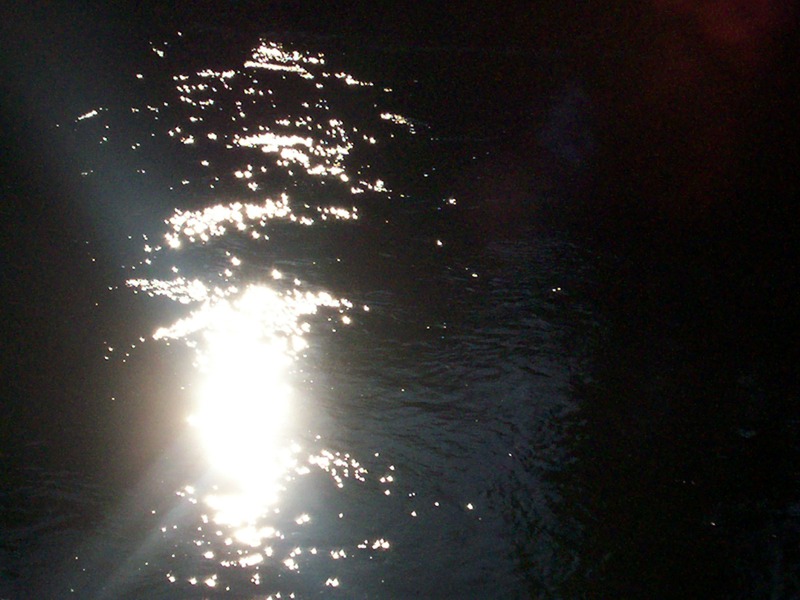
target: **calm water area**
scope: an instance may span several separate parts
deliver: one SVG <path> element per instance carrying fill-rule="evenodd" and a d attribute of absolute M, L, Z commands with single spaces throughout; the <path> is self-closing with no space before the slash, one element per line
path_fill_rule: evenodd
<path fill-rule="evenodd" d="M 2 270 L 5 299 L 0 474 L 0 598 L 791 598 L 800 596 L 800 435 L 794 337 L 789 334 L 793 273 L 778 252 L 742 249 L 722 235 L 681 240 L 609 225 L 614 211 L 590 217 L 610 116 L 600 114 L 596 75 L 580 70 L 554 46 L 442 38 L 427 42 L 253 24 L 237 28 L 230 18 L 165 22 L 93 65 L 91 52 L 63 54 L 82 33 L 66 26 L 67 40 L 49 47 L 52 91 L 25 102 L 26 80 L 7 89 Z M 36 59 L 22 51 L 7 58 L 7 72 L 36 79 Z M 653 190 L 630 176 L 642 195 Z"/>

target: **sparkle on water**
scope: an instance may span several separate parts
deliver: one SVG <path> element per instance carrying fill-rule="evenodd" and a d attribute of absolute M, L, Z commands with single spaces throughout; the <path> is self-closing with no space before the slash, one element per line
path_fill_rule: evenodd
<path fill-rule="evenodd" d="M 169 327 L 158 329 L 153 338 L 183 340 L 196 349 L 199 382 L 195 411 L 189 418 L 211 466 L 219 476 L 235 485 L 236 493 L 224 496 L 216 494 L 205 498 L 206 502 L 215 512 L 215 523 L 239 528 L 251 525 L 278 501 L 287 472 L 302 474 L 308 471 L 298 467 L 299 445 L 286 434 L 292 415 L 292 388 L 286 374 L 292 363 L 308 345 L 304 337 L 310 328 L 304 318 L 324 307 L 344 312 L 352 305 L 345 299 L 335 299 L 328 292 L 310 293 L 295 289 L 282 293 L 263 285 L 251 285 L 235 297 L 207 299 L 195 310 Z M 325 468 L 327 457 L 320 460 L 320 468 Z M 308 463 L 317 464 L 317 457 L 312 457 Z"/>
<path fill-rule="evenodd" d="M 293 444 L 282 435 L 290 415 L 291 388 L 286 379 L 286 371 L 290 358 L 287 351 L 303 346 L 299 337 L 288 339 L 276 335 L 276 328 L 263 317 L 273 306 L 282 314 L 281 298 L 269 289 L 252 287 L 236 302 L 222 301 L 209 308 L 203 338 L 205 350 L 200 353 L 199 366 L 202 377 L 196 411 L 190 418 L 207 453 L 211 465 L 221 474 L 233 480 L 242 489 L 238 499 L 213 498 L 213 502 L 219 511 L 216 521 L 238 526 L 261 515 L 258 511 L 276 502 L 280 477 L 293 463 Z"/>
<path fill-rule="evenodd" d="M 71 125 L 104 148 L 119 145 L 137 175 L 165 181 L 163 195 L 179 194 L 157 237 L 145 235 L 140 259 L 126 266 L 126 285 L 132 293 L 173 303 L 179 309 L 147 335 L 142 331 L 128 352 L 107 343 L 105 360 L 125 360 L 148 340 L 186 346 L 194 366 L 183 383 L 190 392 L 186 423 L 191 455 L 203 457 L 203 477 L 179 483 L 177 508 L 159 523 L 160 539 L 172 554 L 162 574 L 170 584 L 226 590 L 242 571 L 256 591 L 274 585 L 277 577 L 306 572 L 307 565 L 327 560 L 337 565 L 392 550 L 391 530 L 326 541 L 324 546 L 297 544 L 298 529 L 323 528 L 326 517 L 339 524 L 352 516 L 341 511 L 286 505 L 288 496 L 306 481 L 340 490 L 353 484 L 389 503 L 403 501 L 394 465 L 372 477 L 361 457 L 328 445 L 304 420 L 303 408 L 314 403 L 314 383 L 297 374 L 308 372 L 313 332 L 321 328 L 333 333 L 360 320 L 371 309 L 304 280 L 303 257 L 279 243 L 285 233 L 299 228 L 306 232 L 325 221 L 349 228 L 362 214 L 346 198 L 358 195 L 363 207 L 373 198 L 392 198 L 397 181 L 385 182 L 379 166 L 384 144 L 392 138 L 417 134 L 426 124 L 382 109 L 391 90 L 329 66 L 326 56 L 262 40 L 239 65 L 185 73 L 171 43 L 152 45 L 153 61 L 167 64 L 169 96 L 124 109 L 126 122 L 143 124 L 144 138 L 128 139 L 114 125 L 115 109 L 98 106 L 76 117 Z M 185 167 L 181 173 L 159 179 L 158 167 L 145 162 L 155 140 L 164 142 Z M 317 575 L 318 589 L 348 587 L 348 576 L 325 566 Z M 103 167 L 88 163 L 80 174 L 88 179 L 100 176 Z M 137 74 L 137 85 L 149 86 L 152 75 Z M 378 451 L 374 453 L 375 468 L 387 468 Z M 345 118 L 355 106 L 363 109 L 357 119 Z M 173 515 L 188 511 L 190 526 Z M 406 498 L 424 514 L 411 491 Z M 288 250 L 288 260 L 277 259 Z"/>
<path fill-rule="evenodd" d="M 125 281 L 133 292 L 162 298 L 186 307 L 179 318 L 157 328 L 151 337 L 154 341 L 184 343 L 194 355 L 192 409 L 186 424 L 208 464 L 209 479 L 185 484 L 176 494 L 205 513 L 192 542 L 204 560 L 252 571 L 251 584 L 261 586 L 265 563 L 289 572 L 299 572 L 304 562 L 318 554 L 317 547 L 285 549 L 286 535 L 276 528 L 282 495 L 293 481 L 314 471 L 326 473 L 338 489 L 349 480 L 364 484 L 369 473 L 357 458 L 340 450 L 323 448 L 318 435 L 315 447 L 306 447 L 291 434 L 301 426 L 295 409 L 301 392 L 293 386 L 292 374 L 301 371 L 311 329 L 328 321 L 347 326 L 354 322 L 352 302 L 311 286 L 258 259 L 259 278 L 252 277 L 253 255 L 266 255 L 257 249 L 270 244 L 273 226 L 311 227 L 320 221 L 352 222 L 360 218 L 357 208 L 314 202 L 293 202 L 282 178 L 308 178 L 337 186 L 346 194 L 391 193 L 369 164 L 353 162 L 354 148 L 374 149 L 388 120 L 413 132 L 413 123 L 400 115 L 375 112 L 371 121 L 357 127 L 333 116 L 334 96 L 324 96 L 327 87 L 370 89 L 374 85 L 341 71 L 328 71 L 324 55 L 293 50 L 272 42 L 261 42 L 241 67 L 220 71 L 209 69 L 172 76 L 175 98 L 130 109 L 135 118 L 150 118 L 179 151 L 195 155 L 197 178 L 190 173 L 179 177 L 181 186 L 204 197 L 226 184 L 226 190 L 242 190 L 231 199 L 230 191 L 199 208 L 176 208 L 166 220 L 161 243 L 145 239 L 142 260 L 129 268 L 137 273 Z M 392 544 L 382 537 L 319 553 L 335 561 L 359 552 L 387 551 Z M 224 585 L 220 573 L 182 573 L 176 568 L 166 573 L 168 581 L 212 588 Z M 307 102 L 296 102 L 275 92 L 281 81 L 293 77 L 308 87 Z M 213 270 L 186 259 L 204 252 L 217 257 L 221 249 L 225 255 L 225 266 Z M 81 115 L 75 122 L 97 121 L 107 110 L 99 108 Z M 318 583 L 330 587 L 340 587 L 342 576 L 330 573 Z M 292 518 L 295 526 L 305 527 L 315 519 L 305 512 Z M 160 528 L 165 539 L 177 532 L 177 525 L 166 523 Z M 381 492 L 388 495 L 394 477 L 381 477 Z M 216 166 L 220 156 L 233 157 L 225 171 Z M 230 115 L 228 126 L 220 125 L 218 114 Z M 100 143 L 109 142 L 109 128 L 105 125 Z M 164 50 L 153 47 L 160 60 L 169 60 Z M 138 142 L 128 145 L 134 152 L 143 147 Z M 378 89 L 372 94 L 387 94 L 389 89 Z M 254 253 L 242 252 L 244 242 Z"/>

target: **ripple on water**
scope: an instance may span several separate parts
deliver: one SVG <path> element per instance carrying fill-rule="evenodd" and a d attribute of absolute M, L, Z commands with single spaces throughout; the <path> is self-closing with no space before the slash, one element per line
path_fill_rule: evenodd
<path fill-rule="evenodd" d="M 165 185 L 166 205 L 158 234 L 147 231 L 139 256 L 125 267 L 127 289 L 133 294 L 168 302 L 175 311 L 157 311 L 153 330 L 141 333 L 140 353 L 155 344 L 184 343 L 194 361 L 190 370 L 173 374 L 184 379 L 190 407 L 156 486 L 160 509 L 149 524 L 147 539 L 116 571 L 107 595 L 143 592 L 150 597 L 217 591 L 282 596 L 340 593 L 344 596 L 448 596 L 521 589 L 532 582 L 546 590 L 559 571 L 553 532 L 562 526 L 554 510 L 560 496 L 549 475 L 568 459 L 561 446 L 563 416 L 572 410 L 568 392 L 571 357 L 563 341 L 571 334 L 551 290 L 567 286 L 572 273 L 554 267 L 569 250 L 559 240 L 530 240 L 479 248 L 450 247 L 460 226 L 448 216 L 459 210 L 456 199 L 415 185 L 411 172 L 394 167 L 383 173 L 392 143 L 421 144 L 431 126 L 398 113 L 390 89 L 333 67 L 334 57 L 264 39 L 238 64 L 187 71 L 175 55 L 157 48 L 155 74 L 171 70 L 168 95 L 125 111 L 148 135 L 132 141 L 108 128 L 114 108 L 92 110 L 76 118 L 75 128 L 97 144 L 124 148 L 134 173 Z M 138 162 L 160 144 L 179 157 L 175 174 Z M 102 165 L 88 165 L 84 177 L 103 178 Z"/>

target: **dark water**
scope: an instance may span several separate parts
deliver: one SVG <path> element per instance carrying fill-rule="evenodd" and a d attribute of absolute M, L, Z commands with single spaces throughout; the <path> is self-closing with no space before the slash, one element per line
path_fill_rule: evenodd
<path fill-rule="evenodd" d="M 376 30 L 343 14 L 308 16 L 305 29 L 277 4 L 275 20 L 261 21 L 235 4 L 217 19 L 159 9 L 150 15 L 32 11 L 18 23 L 34 54 L 12 47 L 3 66 L 17 77 L 6 93 L 3 284 L 8 317 L 4 318 L 0 598 L 315 598 L 796 597 L 800 592 L 800 487 L 793 271 L 783 194 L 794 184 L 773 164 L 772 208 L 757 211 L 734 193 L 725 197 L 737 210 L 717 219 L 685 206 L 727 187 L 684 166 L 677 135 L 688 118 L 676 109 L 674 129 L 656 127 L 660 98 L 618 99 L 605 62 L 618 48 L 600 45 L 594 58 L 564 33 L 545 35 L 556 22 L 587 28 L 568 11 L 502 12 L 509 39 L 497 39 L 485 9 L 435 36 L 390 14 Z M 640 133 L 664 150 L 664 172 L 648 165 L 645 147 L 626 145 Z M 712 157 L 721 171 L 752 138 L 734 129 L 730 154 Z M 430 29 L 445 13 L 416 10 L 407 18 Z M 711 75 L 699 83 L 684 74 L 701 95 L 718 91 Z M 699 149 L 716 130 L 714 119 L 697 136 Z M 639 193 L 652 199 L 652 212 L 629 202 Z M 671 88 L 643 81 L 669 102 Z M 779 126 L 763 115 L 745 124 Z"/>

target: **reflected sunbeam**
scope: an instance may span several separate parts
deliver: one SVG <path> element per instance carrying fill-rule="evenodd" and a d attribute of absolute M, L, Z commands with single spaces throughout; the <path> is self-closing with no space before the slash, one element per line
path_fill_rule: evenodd
<path fill-rule="evenodd" d="M 286 436 L 292 390 L 286 378 L 286 371 L 291 360 L 287 353 L 287 341 L 263 329 L 260 314 L 264 309 L 263 300 L 280 301 L 276 295 L 264 289 L 252 288 L 236 303 L 223 302 L 215 308 L 213 320 L 204 336 L 204 347 L 198 359 L 202 382 L 198 395 L 196 412 L 189 419 L 195 428 L 212 467 L 236 486 L 238 493 L 231 496 L 213 496 L 208 498 L 208 504 L 218 511 L 215 522 L 237 526 L 250 522 L 269 506 L 275 503 L 280 489 L 279 479 L 293 463 L 293 450 L 297 448 Z"/>
<path fill-rule="evenodd" d="M 371 266 L 393 254 L 386 237 L 401 235 L 386 207 L 409 199 L 407 186 L 393 169 L 386 151 L 394 140 L 409 142 L 428 125 L 400 114 L 390 90 L 329 67 L 323 55 L 263 41 L 251 53 L 253 59 L 225 70 L 188 70 L 178 56 L 156 52 L 159 68 L 136 75 L 137 87 L 162 79 L 172 92 L 128 108 L 123 121 L 139 124 L 138 138 L 130 139 L 112 128 L 114 109 L 85 110 L 70 126 L 103 147 L 115 144 L 129 156 L 137 177 L 166 183 L 161 226 L 138 233 L 144 245 L 124 268 L 126 286 L 155 312 L 150 338 L 158 344 L 185 346 L 187 362 L 174 375 L 189 405 L 176 413 L 174 450 L 163 460 L 174 470 L 152 477 L 159 508 L 151 511 L 154 531 L 121 568 L 118 589 L 155 584 L 139 573 L 142 563 L 168 581 L 169 596 L 204 589 L 312 595 L 337 587 L 351 596 L 377 590 L 387 577 L 375 571 L 405 547 L 450 548 L 453 540 L 431 541 L 425 519 L 441 520 L 445 509 L 456 528 L 483 526 L 471 502 L 481 499 L 469 482 L 453 483 L 457 471 L 445 468 L 441 486 L 429 479 L 425 465 L 435 461 L 439 451 L 418 455 L 436 422 L 375 414 L 369 409 L 350 414 L 350 405 L 377 394 L 392 401 L 397 392 L 389 382 L 402 359 L 332 366 L 330 355 L 349 356 L 350 344 L 362 342 L 381 315 L 398 311 L 390 303 L 370 313 L 371 298 L 382 297 L 395 272 L 391 269 L 373 281 Z M 121 367 L 133 351 L 147 353 L 146 334 L 137 329 L 137 340 L 116 364 L 120 343 L 107 343 L 106 361 Z M 174 170 L 154 163 L 162 142 L 181 159 Z M 406 477 L 416 469 L 394 469 L 395 454 L 421 465 L 416 482 Z M 81 174 L 89 183 L 103 174 L 92 163 Z M 439 248 L 447 237 L 443 230 L 424 242 Z M 457 200 L 431 199 L 430 213 Z M 414 428 L 413 447 L 405 447 L 406 430 L 410 422 Z M 399 408 L 422 400 L 401 398 Z M 355 306 L 343 294 L 359 299 Z"/>
<path fill-rule="evenodd" d="M 195 409 L 189 419 L 212 472 L 213 490 L 202 500 L 214 513 L 213 521 L 218 525 L 233 528 L 235 537 L 253 546 L 253 527 L 270 509 L 277 509 L 280 493 L 292 472 L 308 472 L 298 466 L 297 456 L 302 446 L 292 438 L 292 401 L 294 392 L 290 380 L 291 365 L 308 345 L 303 337 L 310 329 L 308 323 L 300 322 L 301 317 L 313 314 L 322 305 L 346 308 L 347 301 L 334 300 L 328 293 L 279 293 L 264 285 L 252 285 L 234 299 L 226 298 L 210 301 L 171 328 L 156 331 L 156 339 L 182 339 L 196 350 L 196 374 L 199 383 L 195 399 Z"/>

